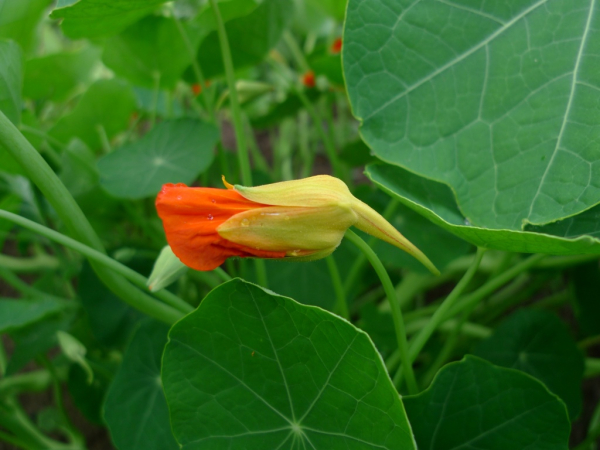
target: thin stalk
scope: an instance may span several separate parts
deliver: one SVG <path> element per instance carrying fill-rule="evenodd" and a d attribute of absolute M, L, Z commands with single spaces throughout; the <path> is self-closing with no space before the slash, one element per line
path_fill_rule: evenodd
<path fill-rule="evenodd" d="M 600 344 L 600 335 L 594 335 L 596 336 L 591 336 L 580 341 L 577 344 L 579 348 L 584 349 Z"/>
<path fill-rule="evenodd" d="M 51 373 L 47 370 L 37 370 L 24 373 L 22 373 L 0 378 L 0 394 L 5 395 L 10 391 L 14 391 L 18 392 L 25 391 L 33 391 L 37 392 L 46 390 L 52 381 Z"/>
<path fill-rule="evenodd" d="M 571 450 L 590 450 L 596 447 L 592 447 L 592 446 L 600 436 L 600 423 L 593 428 L 590 432 L 589 430 L 585 440 Z"/>
<path fill-rule="evenodd" d="M 270 174 L 271 171 L 268 164 L 266 160 L 262 154 L 254 136 L 250 122 L 247 116 L 244 116 L 247 131 L 249 139 L 251 153 L 254 164 L 257 168 L 266 174 Z"/>
<path fill-rule="evenodd" d="M 332 166 L 334 175 L 339 178 L 343 178 L 343 173 L 342 166 L 336 151 L 335 145 L 330 136 L 325 129 L 322 118 L 319 115 L 314 106 L 306 96 L 302 89 L 298 88 L 295 82 L 291 84 L 294 88 L 296 93 L 300 99 L 311 118 L 324 144 L 326 152 Z"/>
<path fill-rule="evenodd" d="M 63 151 L 66 150 L 67 147 L 57 139 L 45 132 L 29 126 L 22 123 L 19 127 L 21 131 L 40 137 L 52 144 L 58 147 Z"/>
<path fill-rule="evenodd" d="M 541 269 L 560 268 L 564 268 L 578 265 L 597 260 L 600 258 L 598 254 L 593 254 L 589 255 L 574 255 L 562 256 L 550 257 L 545 259 L 537 264 L 536 267 Z"/>
<path fill-rule="evenodd" d="M 215 18 L 225 73 L 229 90 L 229 98 L 237 146 L 237 152 L 242 178 L 244 185 L 249 186 L 253 186 L 248 150 L 242 117 L 242 113 L 236 87 L 233 62 L 225 26 L 219 9 L 217 0 L 210 0 L 211 7 Z M 255 259 L 255 266 L 258 282 L 264 287 L 268 286 L 266 267 L 264 261 L 260 259 Z"/>
<path fill-rule="evenodd" d="M 60 263 L 58 259 L 44 253 L 38 253 L 31 257 L 13 257 L 0 254 L 0 266 L 15 272 L 33 272 L 51 270 L 57 269 L 59 267 Z"/>
<path fill-rule="evenodd" d="M 29 447 L 27 443 L 19 438 L 15 436 L 13 436 L 0 430 L 0 441 L 3 441 L 16 447 L 18 447 L 24 449 L 29 449 Z"/>
<path fill-rule="evenodd" d="M 373 250 L 368 246 L 366 242 L 351 230 L 347 230 L 345 237 L 360 249 L 364 253 L 378 275 L 383 286 L 391 309 L 402 366 L 403 373 L 407 382 L 407 386 L 410 394 L 414 394 L 418 393 L 418 388 L 412 366 L 409 357 L 406 333 L 399 302 L 396 296 L 396 292 L 388 274 L 380 260 Z"/>
<path fill-rule="evenodd" d="M 299 71 L 304 72 L 304 73 L 309 71 L 310 67 L 302 51 L 298 45 L 295 38 L 290 31 L 286 30 L 283 34 L 283 40 L 286 44 Z"/>
<path fill-rule="evenodd" d="M 329 255 L 326 260 L 330 274 L 330 276 L 334 289 L 336 297 L 336 310 L 339 315 L 344 318 L 348 320 L 350 317 L 343 287 L 341 279 L 337 265 L 333 256 Z"/>
<path fill-rule="evenodd" d="M 453 317 L 470 307 L 471 305 L 476 304 L 522 273 L 533 267 L 538 265 L 540 261 L 548 256 L 544 254 L 535 254 L 515 265 L 511 268 L 486 282 L 485 284 L 473 292 L 465 296 L 451 309 L 447 315 L 449 317 Z"/>
<path fill-rule="evenodd" d="M 233 62 L 225 26 L 218 6 L 217 0 L 210 0 L 211 7 L 214 15 L 217 28 L 226 78 L 229 90 L 231 111 L 237 145 L 238 156 L 242 178 L 244 185 L 249 186 L 253 186 L 248 153 L 248 149 L 245 136 L 241 110 L 236 87 Z"/>
<path fill-rule="evenodd" d="M 220 277 L 223 282 L 228 282 L 228 281 L 232 280 L 232 277 L 220 267 L 217 267 L 213 272 L 218 276 Z"/>
<path fill-rule="evenodd" d="M 191 60 L 191 63 L 195 78 L 201 87 L 201 93 L 203 97 L 207 111 L 209 115 L 211 122 L 216 122 L 214 107 L 211 96 L 208 94 L 204 76 L 197 59 L 196 53 L 182 24 L 178 17 L 174 13 L 172 16 L 174 20 Z"/>
<path fill-rule="evenodd" d="M 60 233 L 17 215 L 0 209 L 0 218 L 8 220 L 30 230 L 35 232 L 76 251 L 82 254 L 92 261 L 107 267 L 126 278 L 143 289 L 147 288 L 147 279 L 140 274 L 110 257 Z M 181 313 L 187 313 L 194 309 L 183 300 L 166 290 L 162 290 L 154 294 L 168 305 L 161 304 L 152 298 L 152 305 L 143 305 L 150 311 L 155 314 L 162 313 L 177 320 L 181 317 Z"/>
<path fill-rule="evenodd" d="M 22 280 L 15 274 L 9 270 L 2 267 L 0 267 L 0 279 L 2 279 L 25 296 L 29 296 L 33 297 L 40 296 L 44 295 L 44 293 L 26 283 Z"/>
<path fill-rule="evenodd" d="M 429 339 L 435 331 L 447 317 L 446 316 L 448 312 L 455 304 L 457 300 L 472 279 L 478 268 L 485 251 L 483 248 L 478 248 L 476 257 L 471 266 L 456 286 L 436 311 L 429 322 L 411 342 L 409 353 L 410 353 L 410 361 L 414 362 L 421 351 Z"/>
<path fill-rule="evenodd" d="M 66 410 L 63 400 L 63 395 L 58 375 L 56 370 L 51 361 L 44 355 L 39 358 L 39 362 L 48 370 L 50 374 L 55 405 L 58 412 L 64 425 L 64 430 L 68 437 L 70 442 L 79 446 L 84 445 L 84 441 L 83 437 L 80 433 L 74 426 Z"/>

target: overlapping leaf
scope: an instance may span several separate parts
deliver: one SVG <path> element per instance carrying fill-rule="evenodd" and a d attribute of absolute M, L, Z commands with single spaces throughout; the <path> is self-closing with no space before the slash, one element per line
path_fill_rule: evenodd
<path fill-rule="evenodd" d="M 274 448 L 351 449 L 415 449 L 414 443 L 402 404 L 372 343 L 366 335 L 345 321 L 318 308 L 301 305 L 290 299 L 278 296 L 249 283 L 236 279 L 215 289 L 203 300 L 198 309 L 177 323 L 171 330 L 163 359 L 163 381 L 175 436 L 184 449 Z"/>
<path fill-rule="evenodd" d="M 168 327 L 161 323 L 146 321 L 136 332 L 123 358 L 123 362 L 109 388 L 104 406 L 104 415 L 114 442 L 120 450 L 175 450 L 179 448 L 171 432 L 167 407 L 160 378 L 161 356 L 167 340 Z"/>
<path fill-rule="evenodd" d="M 102 158 L 98 163 L 102 186 L 112 195 L 123 198 L 141 198 L 157 194 L 164 183 L 191 183 L 199 173 L 210 166 L 213 158 L 213 150 L 219 138 L 218 129 L 213 125 L 193 119 L 180 119 L 162 122 L 140 140 L 120 148 Z"/>
<path fill-rule="evenodd" d="M 520 370 L 533 376 L 543 382 L 549 390 L 559 396 L 567 406 L 572 419 L 577 417 L 581 409 L 582 397 L 581 386 L 584 369 L 583 355 L 565 325 L 554 315 L 546 311 L 520 310 L 504 321 L 494 332 L 492 336 L 480 343 L 476 349 L 475 354 L 497 365 Z"/>
<path fill-rule="evenodd" d="M 590 236 L 580 236 L 570 239 L 552 235 L 533 232 L 504 229 L 490 229 L 472 225 L 462 214 L 458 208 L 452 192 L 446 185 L 420 177 L 398 167 L 381 164 L 374 164 L 367 167 L 366 174 L 376 184 L 411 208 L 438 225 L 473 244 L 478 246 L 508 251 L 528 253 L 571 254 L 600 254 L 600 240 Z"/>
<path fill-rule="evenodd" d="M 600 6 L 596 1 L 532 0 L 505 2 L 432 0 L 393 2 L 381 0 L 350 0 L 345 27 L 343 67 L 355 115 L 362 121 L 362 136 L 381 159 L 451 186 L 457 197 L 460 209 L 468 220 L 479 227 L 520 230 L 526 223 L 543 224 L 580 213 L 600 202 L 600 126 Z"/>
<path fill-rule="evenodd" d="M 534 450 L 563 450 L 568 448 L 570 425 L 566 408 L 562 402 L 537 380 L 519 371 L 494 366 L 478 358 L 467 356 L 461 362 L 449 364 L 439 372 L 429 388 L 417 396 L 403 397 L 414 434 L 420 450 L 465 450 L 469 449 L 488 450 L 525 449 Z"/>
<path fill-rule="evenodd" d="M 55 9 L 50 16 L 55 19 L 63 19 L 61 26 L 64 34 L 73 39 L 82 38 L 92 38 L 115 35 L 154 10 L 167 0 L 81 0 L 75 3 Z"/>

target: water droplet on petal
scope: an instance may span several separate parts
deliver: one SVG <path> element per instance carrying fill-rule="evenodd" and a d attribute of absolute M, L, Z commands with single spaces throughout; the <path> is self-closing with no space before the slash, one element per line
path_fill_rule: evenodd
<path fill-rule="evenodd" d="M 284 215 L 284 217 L 286 221 L 291 219 L 290 218 L 290 217 L 286 215 L 285 217 Z"/>
<path fill-rule="evenodd" d="M 464 224 L 466 226 L 471 226 L 471 225 L 470 221 L 466 218 L 465 217 Z"/>
<path fill-rule="evenodd" d="M 214 218 L 212 214 L 208 214 L 207 219 L 209 220 L 213 220 Z"/>
<path fill-rule="evenodd" d="M 216 203 L 216 200 L 215 199 L 211 199 L 212 204 L 213 203 Z"/>
<path fill-rule="evenodd" d="M 182 200 L 182 196 L 180 194 L 178 197 L 177 195 L 177 200 Z"/>
<path fill-rule="evenodd" d="M 244 218 L 243 220 L 242 218 L 241 225 L 243 227 L 248 227 L 250 225 L 250 221 L 248 219 Z"/>

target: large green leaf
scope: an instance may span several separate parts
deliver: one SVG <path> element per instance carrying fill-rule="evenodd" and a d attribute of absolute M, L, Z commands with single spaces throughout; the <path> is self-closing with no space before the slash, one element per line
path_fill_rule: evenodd
<path fill-rule="evenodd" d="M 0 333 L 4 333 L 19 329 L 23 327 L 39 321 L 49 315 L 56 314 L 64 308 L 65 304 L 57 300 L 50 298 L 40 298 L 38 299 L 0 299 Z"/>
<path fill-rule="evenodd" d="M 458 208 L 452 192 L 446 185 L 417 176 L 401 168 L 389 165 L 375 164 L 367 167 L 366 174 L 373 182 L 408 206 L 433 222 L 460 237 L 478 246 L 508 251 L 529 253 L 572 254 L 600 254 L 600 240 L 589 236 L 580 236 L 573 238 L 564 238 L 542 233 L 503 229 L 492 229 L 474 226 L 464 217 Z"/>
<path fill-rule="evenodd" d="M 0 40 L 0 109 L 14 124 L 20 124 L 21 110 L 22 104 L 21 100 L 22 78 L 22 56 L 20 48 L 14 41 Z"/>
<path fill-rule="evenodd" d="M 203 300 L 198 309 L 173 326 L 163 358 L 163 381 L 175 436 L 184 449 L 276 448 L 349 449 L 415 449 L 414 443 L 402 404 L 369 337 L 345 321 L 316 307 L 304 306 L 290 299 L 278 296 L 255 285 L 236 279 L 215 289 Z"/>
<path fill-rule="evenodd" d="M 584 369 L 583 355 L 567 328 L 555 315 L 547 311 L 527 310 L 519 310 L 499 325 L 492 335 L 477 346 L 475 354 L 497 365 L 520 370 L 537 378 L 564 401 L 567 406 L 572 419 L 576 418 L 581 410 L 582 400 L 581 387 Z"/>
<path fill-rule="evenodd" d="M 36 100 L 46 100 L 63 101 L 76 88 L 89 80 L 91 73 L 99 56 L 98 50 L 91 46 L 75 52 L 64 52 L 27 60 L 25 64 L 25 72 L 23 93 L 24 97 Z"/>
<path fill-rule="evenodd" d="M 158 5 L 167 0 L 80 0 L 74 4 L 55 9 L 50 16 L 55 19 L 62 19 L 62 29 L 65 35 L 71 38 L 91 38 L 114 35 L 120 32 L 143 17 L 155 10 Z"/>
<path fill-rule="evenodd" d="M 108 391 L 104 405 L 104 416 L 111 434 L 113 441 L 119 450 L 176 450 L 180 449 L 171 432 L 168 410 L 160 378 L 161 358 L 167 339 L 168 326 L 154 321 L 145 321 L 137 331 L 123 357 L 123 361 Z"/>
<path fill-rule="evenodd" d="M 420 450 L 467 450 L 471 449 L 488 450 L 526 449 L 531 450 L 566 450 L 568 446 L 570 425 L 565 405 L 545 388 L 543 384 L 528 375 L 518 371 L 494 366 L 478 358 L 467 356 L 462 361 L 445 366 L 438 374 L 429 388 L 417 396 L 404 397 L 404 402 L 417 443 Z"/>
<path fill-rule="evenodd" d="M 91 85 L 89 89 L 85 92 L 77 105 L 72 112 L 59 120 L 53 128 L 49 131 L 50 135 L 66 144 L 72 137 L 77 137 L 83 141 L 92 149 L 98 149 L 101 145 L 101 136 L 104 132 L 109 139 L 127 127 L 131 114 L 136 108 L 135 97 L 130 87 L 119 80 L 113 79 L 109 80 L 100 80 Z"/>
<path fill-rule="evenodd" d="M 294 0 L 263 0 L 263 2 L 248 15 L 230 20 L 226 25 L 226 29 L 234 65 L 236 70 L 252 66 L 260 62 L 267 55 L 268 51 L 276 46 L 280 39 L 282 33 L 292 19 L 294 8 Z M 200 45 L 197 56 L 205 77 L 209 79 L 221 75 L 224 71 L 219 40 L 217 32 L 213 30 L 203 41 Z"/>
<path fill-rule="evenodd" d="M 600 7 L 595 0 L 527 0 L 492 3 L 484 0 L 438 1 L 433 0 L 392 2 L 384 0 L 349 0 L 342 60 L 354 114 L 362 121 L 362 136 L 381 159 L 451 186 L 457 197 L 460 209 L 471 223 L 482 227 L 520 230 L 526 223 L 543 224 L 580 213 L 600 202 L 600 154 L 596 150 L 600 141 Z"/>
<path fill-rule="evenodd" d="M 15 40 L 28 54 L 33 48 L 35 43 L 35 36 L 36 28 L 46 8 L 51 4 L 51 0 L 0 0 L 0 38 L 7 38 Z"/>
<path fill-rule="evenodd" d="M 162 122 L 140 140 L 122 147 L 100 159 L 98 163 L 102 186 L 113 196 L 124 198 L 141 198 L 157 194 L 164 183 L 190 183 L 204 170 L 210 166 L 213 158 L 213 150 L 219 138 L 219 131 L 215 126 L 195 119 L 180 119 Z"/>
<path fill-rule="evenodd" d="M 137 85 L 152 88 L 159 86 L 165 88 L 173 88 L 185 69 L 191 62 L 192 58 L 174 20 L 158 16 L 148 16 L 134 24 L 118 35 L 109 39 L 104 46 L 103 62 L 118 75 L 127 79 Z"/>

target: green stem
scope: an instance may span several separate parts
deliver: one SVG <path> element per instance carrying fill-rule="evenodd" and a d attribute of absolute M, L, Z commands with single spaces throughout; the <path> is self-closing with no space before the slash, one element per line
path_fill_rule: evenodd
<path fill-rule="evenodd" d="M 25 391 L 33 391 L 37 392 L 42 391 L 48 388 L 52 381 L 51 373 L 47 370 L 38 370 L 9 376 L 0 379 L 0 394 L 5 395 L 10 391 L 14 391 L 18 392 Z"/>
<path fill-rule="evenodd" d="M 393 319 L 403 372 L 406 380 L 408 389 L 410 394 L 414 394 L 418 393 L 418 388 L 412 366 L 409 357 L 406 333 L 399 302 L 396 296 L 396 292 L 387 272 L 380 260 L 373 250 L 368 246 L 366 242 L 351 230 L 347 230 L 345 237 L 360 249 L 364 253 L 378 275 L 386 293 L 391 310 Z"/>
<path fill-rule="evenodd" d="M 68 436 L 71 443 L 78 445 L 83 445 L 84 441 L 83 437 L 77 429 L 73 425 L 67 413 L 63 400 L 63 395 L 58 375 L 54 366 L 47 356 L 44 355 L 39 358 L 39 362 L 47 369 L 50 374 L 55 405 L 58 412 L 64 425 L 65 432 Z"/>
<path fill-rule="evenodd" d="M 600 436 L 600 424 L 591 430 L 589 430 L 585 440 L 571 450 L 591 450 L 592 446 Z"/>
<path fill-rule="evenodd" d="M 38 253 L 32 257 L 13 257 L 0 254 L 0 266 L 15 272 L 33 272 L 57 269 L 60 264 L 59 260 L 56 258 L 43 253 Z"/>
<path fill-rule="evenodd" d="M 471 266 L 456 286 L 436 311 L 429 322 L 411 342 L 410 349 L 410 361 L 414 362 L 426 343 L 436 330 L 446 318 L 446 314 L 455 304 L 457 300 L 472 279 L 478 268 L 485 251 L 483 248 L 478 248 L 476 257 Z"/>
<path fill-rule="evenodd" d="M 13 446 L 18 447 L 24 449 L 29 449 L 29 447 L 27 443 L 23 440 L 22 440 L 17 437 L 11 435 L 0 430 L 0 441 L 3 441 L 13 445 Z"/>
<path fill-rule="evenodd" d="M 204 77 L 202 71 L 198 62 L 196 52 L 192 45 L 186 32 L 178 17 L 174 13 L 172 16 L 174 20 L 191 60 L 192 68 L 197 81 L 202 89 L 201 93 L 205 102 L 205 105 L 211 121 L 216 122 L 215 114 L 212 99 L 208 92 Z"/>
<path fill-rule="evenodd" d="M 261 259 L 254 259 L 255 268 L 257 279 L 258 284 L 263 287 L 268 287 L 268 280 L 265 262 Z"/>
<path fill-rule="evenodd" d="M 453 317 L 470 307 L 471 305 L 476 304 L 513 279 L 522 273 L 539 264 L 539 262 L 548 255 L 543 254 L 535 254 L 515 265 L 506 271 L 491 279 L 478 289 L 462 298 L 448 313 L 447 317 Z"/>
<path fill-rule="evenodd" d="M 298 88 L 295 82 L 292 85 L 296 93 L 300 99 L 311 118 L 325 146 L 326 152 L 332 166 L 333 172 L 336 177 L 341 178 L 343 177 L 343 172 L 341 163 L 339 159 L 333 142 L 330 135 L 326 131 L 324 125 L 323 120 L 319 115 L 314 106 L 306 96 L 302 89 Z"/>
<path fill-rule="evenodd" d="M 143 289 L 146 289 L 147 279 L 138 273 L 106 255 L 62 234 L 15 214 L 0 209 L 0 218 L 6 219 L 57 242 L 82 254 L 92 261 L 100 264 L 110 269 L 128 279 Z M 181 313 L 185 313 L 190 312 L 193 308 L 183 300 L 166 290 L 162 290 L 154 294 L 159 298 L 164 301 L 167 305 L 158 302 L 150 297 L 151 302 L 146 302 L 143 304 L 129 304 L 156 318 L 161 318 L 160 314 L 166 314 L 167 319 L 175 321 L 181 317 Z"/>
<path fill-rule="evenodd" d="M 336 310 L 339 315 L 344 318 L 348 320 L 350 317 L 343 287 L 341 279 L 337 265 L 333 256 L 329 255 L 326 260 L 330 274 L 331 279 L 334 289 L 336 297 Z"/>
<path fill-rule="evenodd" d="M 299 71 L 306 73 L 311 69 L 302 51 L 298 45 L 295 38 L 290 31 L 286 30 L 283 34 L 283 41 L 285 42 L 289 49 L 293 59 Z"/>
<path fill-rule="evenodd" d="M 541 269 L 560 268 L 564 268 L 578 265 L 600 259 L 597 254 L 592 254 L 590 255 L 577 255 L 559 256 L 546 258 L 545 260 L 538 263 L 536 267 Z"/>
<path fill-rule="evenodd" d="M 220 277 L 223 282 L 227 282 L 233 279 L 232 278 L 227 272 L 226 273 L 223 269 L 219 267 L 215 269 L 214 270 L 213 272 Z"/>
<path fill-rule="evenodd" d="M 213 11 L 217 28 L 226 78 L 229 90 L 231 110 L 237 146 L 238 157 L 243 181 L 244 185 L 249 186 L 253 185 L 248 153 L 248 149 L 245 136 L 241 110 L 236 87 L 233 62 L 225 26 L 218 6 L 217 0 L 210 0 L 211 7 Z"/>
<path fill-rule="evenodd" d="M 7 282 L 11 286 L 20 292 L 25 296 L 30 296 L 32 297 L 41 296 L 45 294 L 30 285 L 21 280 L 19 277 L 9 270 L 8 270 L 0 266 L 0 278 Z"/>

